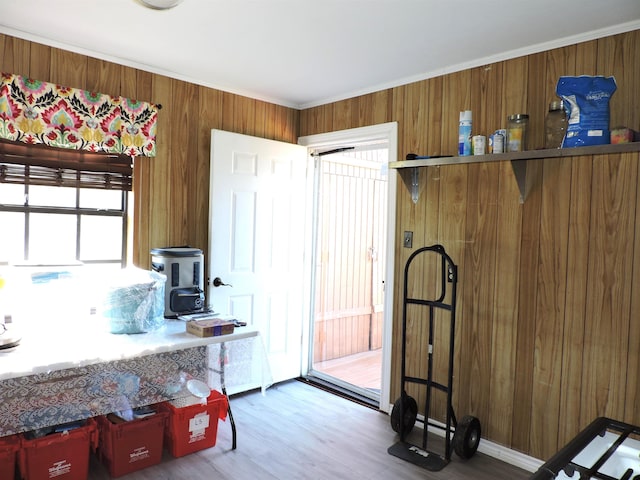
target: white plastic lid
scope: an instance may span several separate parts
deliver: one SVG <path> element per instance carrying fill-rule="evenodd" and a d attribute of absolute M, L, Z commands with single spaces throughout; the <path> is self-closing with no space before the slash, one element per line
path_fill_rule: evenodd
<path fill-rule="evenodd" d="M 461 111 L 460 113 L 459 120 L 462 121 L 472 121 L 472 112 L 471 110 L 467 110 L 465 111 Z"/>
<path fill-rule="evenodd" d="M 197 397 L 202 399 L 206 399 L 210 394 L 211 390 L 207 384 L 199 380 L 192 379 L 187 382 L 186 386 L 188 391 L 193 395 Z"/>

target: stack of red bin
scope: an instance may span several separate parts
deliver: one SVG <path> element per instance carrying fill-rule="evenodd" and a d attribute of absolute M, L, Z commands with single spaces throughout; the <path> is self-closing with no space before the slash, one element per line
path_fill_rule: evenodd
<path fill-rule="evenodd" d="M 165 444 L 174 457 L 180 457 L 197 451 L 215 446 L 217 437 L 218 420 L 225 420 L 227 415 L 228 403 L 227 397 L 218 391 L 212 390 L 205 403 L 197 403 L 179 408 L 168 402 L 159 404 L 159 409 L 168 413 L 169 417 L 168 427 L 165 431 Z"/>
<path fill-rule="evenodd" d="M 37 438 L 31 439 L 22 434 L 20 440 L 20 449 L 18 454 L 21 477 L 26 480 L 47 480 L 54 478 L 61 480 L 86 480 L 88 476 L 90 449 L 95 451 L 97 444 L 97 428 L 95 420 L 88 418 L 82 426 Z M 0 476 L 0 478 L 13 479 L 13 471 L 9 477 Z"/>
<path fill-rule="evenodd" d="M 99 458 L 109 471 L 111 477 L 118 477 L 160 463 L 162 459 L 163 441 L 166 420 L 168 415 L 164 412 L 158 411 L 156 414 L 146 417 L 120 423 L 114 423 L 106 416 L 97 417 L 100 437 L 98 452 Z"/>
<path fill-rule="evenodd" d="M 15 474 L 16 462 L 16 457 L 17 453 L 20 448 L 20 438 L 16 435 L 10 435 L 12 436 L 0 437 L 0 479 L 13 479 Z"/>
<path fill-rule="evenodd" d="M 88 419 L 75 428 L 32 439 L 23 434 L 4 437 L 0 437 L 0 480 L 14 479 L 17 465 L 23 480 L 86 480 L 88 476 L 90 451 L 94 451 L 113 477 L 117 477 L 161 463 L 164 444 L 174 457 L 180 457 L 201 450 L 216 446 L 218 421 L 226 419 L 229 399 L 218 391 L 212 390 L 206 401 L 183 406 L 166 402 L 155 405 L 156 413 L 147 417 L 114 423 L 111 416 L 102 416 Z"/>

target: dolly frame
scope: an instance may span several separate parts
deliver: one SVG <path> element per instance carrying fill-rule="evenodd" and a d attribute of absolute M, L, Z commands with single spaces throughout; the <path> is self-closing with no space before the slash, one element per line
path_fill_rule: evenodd
<path fill-rule="evenodd" d="M 479 419 L 466 415 L 459 424 L 452 405 L 452 395 L 457 285 L 457 267 L 442 245 L 437 244 L 419 249 L 410 255 L 405 265 L 404 274 L 402 323 L 401 381 L 401 396 L 394 404 L 391 417 L 392 428 L 400 435 L 399 441 L 388 449 L 388 453 L 433 471 L 438 471 L 448 464 L 451 458 L 452 447 L 461 458 L 467 459 L 474 455 L 479 444 L 481 432 Z M 428 308 L 428 338 L 427 379 L 406 375 L 407 339 L 407 305 L 420 305 Z M 409 273 L 412 262 L 419 256 L 426 252 L 430 252 L 440 255 L 440 277 L 441 291 L 435 299 L 414 298 L 409 296 Z M 444 310 L 450 312 L 449 349 L 447 379 L 447 385 L 433 381 L 433 355 L 434 323 L 436 310 Z M 417 417 L 417 404 L 406 392 L 406 383 L 423 385 L 427 388 L 424 409 L 424 427 L 421 447 L 408 443 L 407 438 Z M 433 388 L 446 393 L 445 426 L 429 421 Z M 443 429 L 445 441 L 444 455 L 440 455 L 427 449 L 429 426 Z M 450 302 L 446 303 L 448 283 L 451 285 Z"/>

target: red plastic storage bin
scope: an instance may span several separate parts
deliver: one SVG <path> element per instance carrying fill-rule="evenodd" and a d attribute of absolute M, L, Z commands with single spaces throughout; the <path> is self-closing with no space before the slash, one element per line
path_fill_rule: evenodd
<path fill-rule="evenodd" d="M 90 418 L 85 421 L 83 426 L 58 433 L 54 433 L 34 439 L 28 439 L 25 435 L 21 435 L 21 447 L 18 455 L 20 472 L 23 479 L 28 480 L 47 480 L 55 478 L 57 480 L 86 480 L 88 476 L 90 448 L 95 449 L 97 444 L 97 429 L 96 422 Z"/>
<path fill-rule="evenodd" d="M 215 446 L 217 437 L 218 419 L 226 420 L 228 405 L 228 398 L 218 391 L 212 390 L 205 404 L 199 403 L 182 407 L 178 407 L 168 401 L 158 406 L 169 414 L 168 427 L 165 431 L 165 444 L 174 457 L 180 457 L 197 451 Z"/>
<path fill-rule="evenodd" d="M 16 459 L 17 453 L 20 448 L 20 439 L 18 435 L 10 435 L 12 436 L 0 437 L 0 479 L 14 479 L 15 475 Z"/>
<path fill-rule="evenodd" d="M 159 411 L 155 414 L 147 417 L 119 423 L 113 423 L 105 416 L 97 417 L 99 430 L 99 439 L 98 456 L 109 472 L 112 477 L 118 477 L 160 463 L 162 459 L 163 441 L 166 420 L 168 415 L 166 412 Z"/>

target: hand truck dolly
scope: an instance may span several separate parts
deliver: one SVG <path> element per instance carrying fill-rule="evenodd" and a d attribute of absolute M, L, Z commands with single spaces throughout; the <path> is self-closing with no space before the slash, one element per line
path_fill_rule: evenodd
<path fill-rule="evenodd" d="M 441 245 L 434 245 L 416 250 L 407 260 L 404 271 L 403 307 L 402 318 L 401 395 L 393 405 L 391 416 L 391 425 L 394 431 L 399 433 L 399 441 L 388 448 L 388 453 L 432 471 L 439 471 L 450 462 L 452 448 L 461 459 L 469 459 L 476 453 L 481 437 L 481 428 L 479 420 L 475 416 L 467 415 L 458 423 L 452 404 L 452 394 L 457 276 L 457 267 Z M 415 309 L 422 312 L 418 321 L 428 321 L 428 329 L 427 379 L 407 375 L 407 327 L 408 305 L 416 305 Z M 434 380 L 434 345 L 436 311 L 447 311 L 450 316 L 448 368 L 446 385 Z M 423 267 L 427 272 L 435 272 L 434 284 L 435 298 L 416 298 L 409 296 L 409 273 L 412 262 L 419 257 L 424 260 Z M 407 437 L 413 428 L 418 414 L 417 401 L 407 393 L 407 384 L 418 384 L 426 387 L 424 410 L 424 426 L 421 446 L 409 443 Z M 446 420 L 444 425 L 433 422 L 430 417 L 434 389 L 446 393 Z M 444 430 L 444 454 L 440 454 L 427 449 L 429 426 Z M 425 268 L 429 259 L 433 264 L 429 263 L 429 269 Z M 450 286 L 449 293 L 446 286 Z"/>

